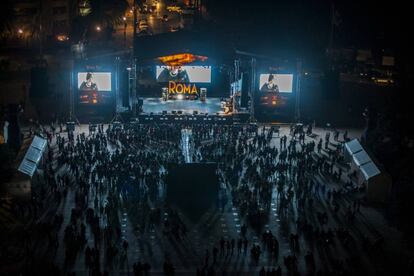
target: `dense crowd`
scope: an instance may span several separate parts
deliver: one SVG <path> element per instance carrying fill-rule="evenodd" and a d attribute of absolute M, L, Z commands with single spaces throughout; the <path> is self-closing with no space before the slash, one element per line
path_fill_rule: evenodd
<path fill-rule="evenodd" d="M 214 127 L 197 135 L 195 155 L 201 161 L 213 161 L 219 163 L 222 180 L 226 185 L 230 194 L 232 205 L 238 208 L 247 225 L 257 231 L 261 231 L 269 216 L 272 200 L 275 196 L 279 215 L 287 219 L 294 220 L 297 229 L 289 235 L 290 244 L 293 254 L 284 257 L 284 264 L 289 273 L 298 274 L 299 239 L 305 239 L 310 243 L 321 244 L 327 251 L 332 245 L 334 237 L 338 238 L 339 242 L 348 247 L 352 238 L 349 231 L 345 225 L 353 221 L 361 205 L 360 193 L 361 189 L 356 185 L 353 172 L 347 177 L 344 173 L 349 170 L 343 159 L 339 137 L 339 131 L 334 131 L 334 143 L 331 143 L 329 133 L 316 144 L 314 140 L 305 143 L 305 131 L 292 128 L 290 140 L 286 135 L 280 137 L 279 147 L 273 138 L 277 132 L 277 128 L 269 127 L 264 128 L 237 126 L 223 127 Z M 279 257 L 279 241 L 271 231 L 267 230 L 263 233 L 262 244 L 252 244 L 251 256 L 256 264 L 263 251 L 267 251 L 270 257 L 277 261 Z M 315 274 L 316 270 L 313 254 L 310 250 L 305 256 L 308 273 Z M 345 259 L 332 267 L 339 274 L 349 272 L 346 263 L 355 260 Z M 263 267 L 260 272 L 261 275 L 279 275 L 281 270 L 280 265 L 277 269 L 273 267 L 265 273 Z M 315 176 L 326 177 L 340 184 L 335 186 L 317 180 Z M 243 228 L 237 244 L 239 245 L 249 243 L 245 239 L 246 228 Z M 201 145 L 206 138 L 211 140 L 209 144 Z M 342 141 L 346 141 L 348 133 L 344 132 Z M 348 203 L 341 207 L 338 203 L 344 201 Z M 320 208 L 321 204 L 327 205 L 328 209 Z M 311 135 L 312 131 L 310 126 L 306 132 Z M 335 227 L 328 220 L 337 222 Z M 324 143 L 324 154 L 320 154 Z M 347 221 L 340 221 L 340 217 L 344 217 Z M 351 202 L 347 198 L 355 198 Z M 237 243 L 232 239 L 231 244 Z"/>
<path fill-rule="evenodd" d="M 83 262 L 90 275 L 108 275 L 115 267 L 128 268 L 127 254 L 131 238 L 127 239 L 122 231 L 121 225 L 126 213 L 137 237 L 156 230 L 169 239 L 179 243 L 186 239 L 189 229 L 178 211 L 165 204 L 166 179 L 169 164 L 177 164 L 185 162 L 182 150 L 182 129 L 191 129 L 190 153 L 194 162 L 217 162 L 221 188 L 217 209 L 223 211 L 229 208 L 235 208 L 240 212 L 241 224 L 239 236 L 218 238 L 214 246 L 205 250 L 203 261 L 198 264 L 197 275 L 214 275 L 233 270 L 225 264 L 236 256 L 251 259 L 252 269 L 260 275 L 299 275 L 300 257 L 305 262 L 306 275 L 319 275 L 364 273 L 364 265 L 355 252 L 349 253 L 356 247 L 370 254 L 381 254 L 383 239 L 380 235 L 373 236 L 359 229 L 356 222 L 363 200 L 363 189 L 356 184 L 355 175 L 343 160 L 342 145 L 348 138 L 348 133 L 335 130 L 323 137 L 313 138 L 312 127 L 306 129 L 292 127 L 290 135 L 279 136 L 278 128 L 269 126 L 245 125 L 220 126 L 216 125 L 182 125 L 166 124 L 158 125 L 131 124 L 127 125 L 99 125 L 96 129 L 90 128 L 88 133 L 76 132 L 64 133 L 61 126 L 37 129 L 36 133 L 47 138 L 50 142 L 43 176 L 38 176 L 40 185 L 32 201 L 32 207 L 36 221 L 24 241 L 29 264 L 34 262 L 36 251 L 34 240 L 43 237 L 47 242 L 47 251 L 56 255 L 60 248 L 64 248 L 65 267 L 51 266 L 57 275 L 60 271 L 71 272 L 70 267 L 78 261 L 78 256 L 83 256 Z M 275 208 L 289 246 L 289 252 L 281 250 L 281 234 L 263 226 L 275 219 L 270 213 Z M 69 218 L 64 219 L 62 214 L 52 212 L 65 201 L 69 194 L 73 194 L 74 204 Z M 134 260 L 132 267 L 134 275 L 144 275 L 152 271 L 150 260 Z M 177 264 L 166 254 L 162 268 L 166 275 L 173 275 Z M 266 257 L 269 266 L 254 268 Z M 63 230 L 63 244 L 59 244 L 59 235 Z M 256 233 L 261 239 L 252 240 L 252 233 Z M 168 219 L 162 219 L 162 213 L 168 213 Z M 342 254 L 331 254 L 338 251 Z"/>

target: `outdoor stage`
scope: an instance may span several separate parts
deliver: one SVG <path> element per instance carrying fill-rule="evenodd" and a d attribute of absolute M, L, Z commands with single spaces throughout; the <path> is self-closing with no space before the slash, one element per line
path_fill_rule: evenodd
<path fill-rule="evenodd" d="M 171 100 L 165 101 L 160 98 L 143 98 L 143 112 L 148 114 L 151 113 L 157 114 L 165 111 L 168 113 L 172 113 L 172 111 L 180 111 L 184 114 L 190 114 L 192 115 L 194 111 L 205 114 L 207 113 L 212 115 L 218 113 L 222 114 L 224 112 L 221 108 L 221 102 L 220 98 L 207 98 L 205 102 L 201 102 L 200 100 Z"/>

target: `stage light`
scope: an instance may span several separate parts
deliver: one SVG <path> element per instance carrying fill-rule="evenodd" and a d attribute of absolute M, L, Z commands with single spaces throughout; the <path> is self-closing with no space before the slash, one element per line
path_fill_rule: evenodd
<path fill-rule="evenodd" d="M 177 95 L 177 97 L 178 100 L 183 100 L 184 98 L 185 97 L 181 94 Z"/>
<path fill-rule="evenodd" d="M 21 34 L 23 34 L 23 30 L 22 29 L 18 29 L 18 33 Z"/>
<path fill-rule="evenodd" d="M 96 29 L 98 32 L 101 31 L 101 27 L 99 26 L 97 26 Z"/>

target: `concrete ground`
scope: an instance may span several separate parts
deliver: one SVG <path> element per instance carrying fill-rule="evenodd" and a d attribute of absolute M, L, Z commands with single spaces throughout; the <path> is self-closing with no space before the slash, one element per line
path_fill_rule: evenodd
<path fill-rule="evenodd" d="M 240 216 L 238 208 L 232 205 L 230 200 L 223 212 L 212 208 L 195 223 L 186 219 L 184 214 L 180 213 L 188 228 L 188 236 L 181 242 L 164 235 L 159 229 L 153 228 L 144 233 L 137 232 L 139 225 L 132 224 L 126 208 L 120 208 L 119 213 L 123 239 L 128 240 L 129 246 L 126 256 L 118 258 L 112 266 L 105 265 L 103 249 L 101 255 L 101 264 L 102 270 L 108 270 L 110 275 L 132 275 L 132 264 L 137 261 L 151 263 L 151 275 L 161 275 L 164 258 L 168 256 L 174 265 L 178 275 L 194 275 L 196 268 L 203 266 L 205 250 L 215 246 L 219 247 L 218 243 L 221 238 L 230 239 L 240 237 L 240 227 L 245 223 L 244 219 Z M 304 256 L 308 250 L 313 250 L 317 268 L 328 268 L 333 266 L 328 261 L 329 257 L 334 256 L 339 259 L 343 259 L 347 257 L 358 257 L 361 264 L 370 275 L 388 275 L 390 266 L 400 266 L 407 257 L 401 233 L 387 223 L 380 209 L 364 204 L 356 217 L 356 221 L 351 228 L 351 235 L 357 242 L 364 236 L 376 237 L 381 236 L 385 237 L 384 251 L 378 255 L 371 255 L 364 251 L 358 242 L 350 249 L 343 248 L 337 240 L 327 249 L 317 244 L 311 244 L 301 237 L 299 251 L 295 253 L 298 258 L 299 270 L 304 275 L 306 268 Z M 283 257 L 293 253 L 289 243 L 289 234 L 296 231 L 296 220 L 298 212 L 296 204 L 292 204 L 287 216 L 281 215 L 278 209 L 278 196 L 275 188 L 273 193 L 268 220 L 264 227 L 272 232 L 280 242 L 280 252 L 277 261 L 266 253 L 261 256 L 258 264 L 253 263 L 250 254 L 250 245 L 255 244 L 261 244 L 261 234 L 249 229 L 246 236 L 249 241 L 249 248 L 246 252 L 230 254 L 220 257 L 215 270 L 221 272 L 227 271 L 228 275 L 257 275 L 260 267 L 271 268 L 281 266 L 283 271 L 287 272 L 283 262 Z M 47 204 L 50 199 L 45 198 L 46 207 L 41 217 L 47 221 L 52 214 L 62 214 L 64 219 L 58 235 L 59 247 L 53 252 L 47 247 L 47 241 L 35 241 L 36 246 L 35 251 L 37 257 L 53 261 L 66 272 L 76 272 L 76 275 L 87 275 L 84 254 L 79 254 L 73 264 L 65 264 L 65 251 L 63 239 L 65 226 L 70 222 L 71 211 L 75 204 L 75 196 L 76 186 L 71 186 L 59 205 Z M 341 214 L 334 215 L 323 194 L 318 194 L 314 210 L 307 210 L 308 214 L 316 220 L 315 212 L 320 211 L 327 211 L 329 218 L 330 227 L 340 227 L 345 225 Z M 340 187 L 344 184 L 319 176 L 314 178 L 330 187 Z M 319 128 L 314 130 L 314 137 L 305 137 L 307 141 L 313 140 L 318 141 L 321 137 L 325 137 L 326 129 Z M 356 198 L 361 198 L 362 194 L 354 194 L 345 197 L 338 203 L 343 207 L 347 206 Z M 88 224 L 86 229 L 87 246 L 93 247 L 94 243 L 92 234 Z M 349 130 L 349 138 L 360 137 L 360 130 Z M 289 136 L 289 127 L 283 125 L 280 130 L 280 134 Z M 86 124 L 76 128 L 77 133 L 83 132 L 88 133 Z M 279 146 L 280 138 L 275 136 L 271 142 Z M 94 208 L 93 200 L 89 200 L 89 207 Z M 57 172 L 61 173 L 68 168 L 62 167 Z M 165 211 L 161 217 L 166 218 L 169 214 Z M 91 188 L 91 197 L 95 191 Z M 101 221 L 101 225 L 105 226 L 105 221 Z"/>

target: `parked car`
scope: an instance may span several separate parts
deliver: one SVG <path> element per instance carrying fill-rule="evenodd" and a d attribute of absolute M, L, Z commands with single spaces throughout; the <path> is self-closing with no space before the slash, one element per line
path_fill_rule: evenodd
<path fill-rule="evenodd" d="M 170 29 L 171 32 L 176 32 L 180 30 L 181 28 L 178 26 L 172 26 Z"/>
<path fill-rule="evenodd" d="M 169 5 L 171 6 L 167 6 L 167 10 L 170 12 L 174 12 L 181 13 L 182 11 L 181 7 L 173 5 Z"/>
<path fill-rule="evenodd" d="M 139 22 L 138 29 L 140 30 L 144 30 L 148 29 L 148 24 L 146 20 L 142 20 Z"/>

